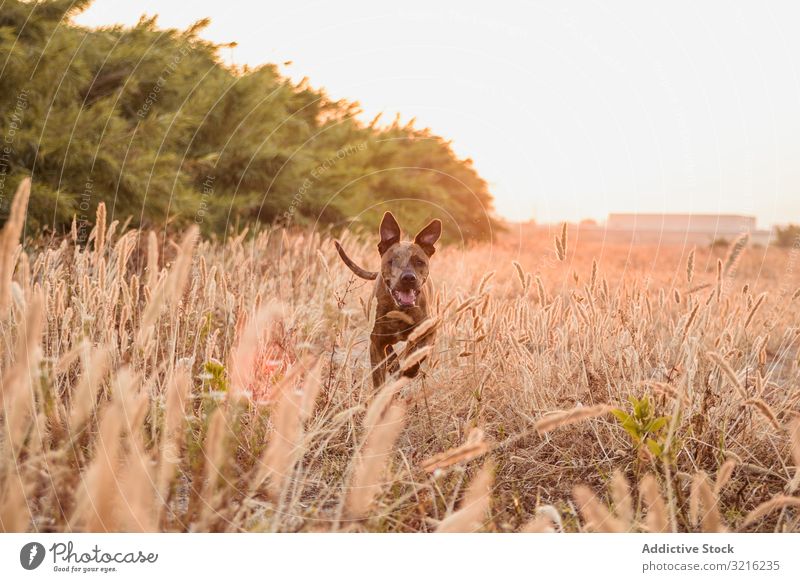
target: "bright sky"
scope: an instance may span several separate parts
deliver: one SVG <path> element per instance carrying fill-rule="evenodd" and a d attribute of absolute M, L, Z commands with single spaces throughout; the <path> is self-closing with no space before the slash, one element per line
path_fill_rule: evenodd
<path fill-rule="evenodd" d="M 424 1 L 380 2 L 375 0 L 264 2 L 237 0 L 196 0 L 192 2 L 95 0 L 95 4 L 76 20 L 83 25 L 134 24 L 141 14 L 160 14 L 159 25 L 182 28 L 206 16 L 213 20 L 202 36 L 218 43 L 236 41 L 237 48 L 224 50 L 223 57 L 237 64 L 293 61 L 281 70 L 296 80 L 308 76 L 313 86 L 325 87 L 332 97 L 359 101 L 366 120 L 383 111 L 388 122 L 397 111 L 451 140 L 458 155 L 472 158 L 479 172 L 490 184 L 500 216 L 521 220 L 533 217 L 543 222 L 589 218 L 604 219 L 608 212 L 695 212 L 755 214 L 761 226 L 800 220 L 800 50 L 799 2 L 580 2 L 450 2 Z"/>

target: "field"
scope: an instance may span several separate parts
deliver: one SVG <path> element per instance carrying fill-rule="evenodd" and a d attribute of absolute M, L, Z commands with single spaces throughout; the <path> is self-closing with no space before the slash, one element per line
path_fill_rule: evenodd
<path fill-rule="evenodd" d="M 800 421 L 798 351 L 800 277 L 796 250 L 750 247 L 627 246 L 582 239 L 577 230 L 532 234 L 502 233 L 493 244 L 443 246 L 432 259 L 436 340 L 418 379 L 372 389 L 367 356 L 371 284 L 354 278 L 336 257 L 330 237 L 309 231 L 245 230 L 220 242 L 201 240 L 193 229 L 174 239 L 109 223 L 102 205 L 87 245 L 76 245 L 77 234 L 61 239 L 22 238 L 27 195 L 23 184 L 0 241 L 0 317 L 2 385 L 0 416 L 0 527 L 6 531 L 800 531 Z M 374 243 L 345 236 L 342 244 L 367 268 L 377 265 Z"/>

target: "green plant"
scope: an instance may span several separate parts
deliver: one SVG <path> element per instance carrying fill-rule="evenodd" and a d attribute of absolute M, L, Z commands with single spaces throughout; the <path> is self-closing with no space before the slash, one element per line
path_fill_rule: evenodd
<path fill-rule="evenodd" d="M 204 373 L 201 377 L 211 391 L 222 392 L 228 392 L 228 386 L 227 373 L 224 365 L 220 362 L 212 359 L 203 364 Z"/>
<path fill-rule="evenodd" d="M 655 410 L 646 394 L 642 398 L 638 399 L 634 396 L 630 396 L 631 411 L 627 412 L 621 409 L 613 409 L 612 413 L 626 432 L 630 437 L 635 448 L 639 451 L 644 444 L 653 456 L 658 457 L 663 455 L 664 439 L 663 431 L 669 419 L 665 416 L 656 416 Z"/>

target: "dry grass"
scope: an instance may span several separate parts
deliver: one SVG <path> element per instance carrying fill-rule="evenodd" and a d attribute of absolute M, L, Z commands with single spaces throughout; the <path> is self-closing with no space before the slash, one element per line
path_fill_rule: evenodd
<path fill-rule="evenodd" d="M 102 208 L 87 248 L 66 240 L 19 242 L 27 192 L 23 186 L 0 240 L 0 331 L 2 335 L 0 407 L 0 529 L 11 531 L 329 531 L 800 531 L 797 492 L 800 461 L 797 268 L 789 252 L 736 246 L 732 249 L 630 246 L 583 240 L 579 231 L 545 234 L 478 247 L 442 249 L 433 259 L 435 340 L 420 378 L 372 389 L 367 356 L 371 285 L 352 280 L 325 237 L 307 232 L 242 232 L 222 244 L 201 240 L 193 230 L 171 242 L 148 232 L 120 232 Z M 648 401 L 638 425 L 625 427 L 612 408 L 634 414 L 630 397 Z M 374 266 L 373 245 L 347 239 L 347 250 L 366 266 Z M 400 350 L 402 364 L 413 365 L 413 356 Z"/>

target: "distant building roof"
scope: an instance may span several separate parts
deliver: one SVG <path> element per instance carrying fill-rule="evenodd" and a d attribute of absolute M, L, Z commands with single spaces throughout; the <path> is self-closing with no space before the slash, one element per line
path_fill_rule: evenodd
<path fill-rule="evenodd" d="M 612 213 L 608 216 L 607 229 L 618 230 L 677 232 L 698 232 L 720 234 L 735 234 L 756 231 L 756 220 L 755 216 L 736 215 L 696 214 Z"/>
<path fill-rule="evenodd" d="M 654 218 L 652 217 L 662 218 L 689 220 L 697 218 L 734 219 L 755 220 L 755 217 L 747 215 L 727 214 L 699 213 L 617 213 L 609 213 L 609 218 L 614 217 Z"/>

